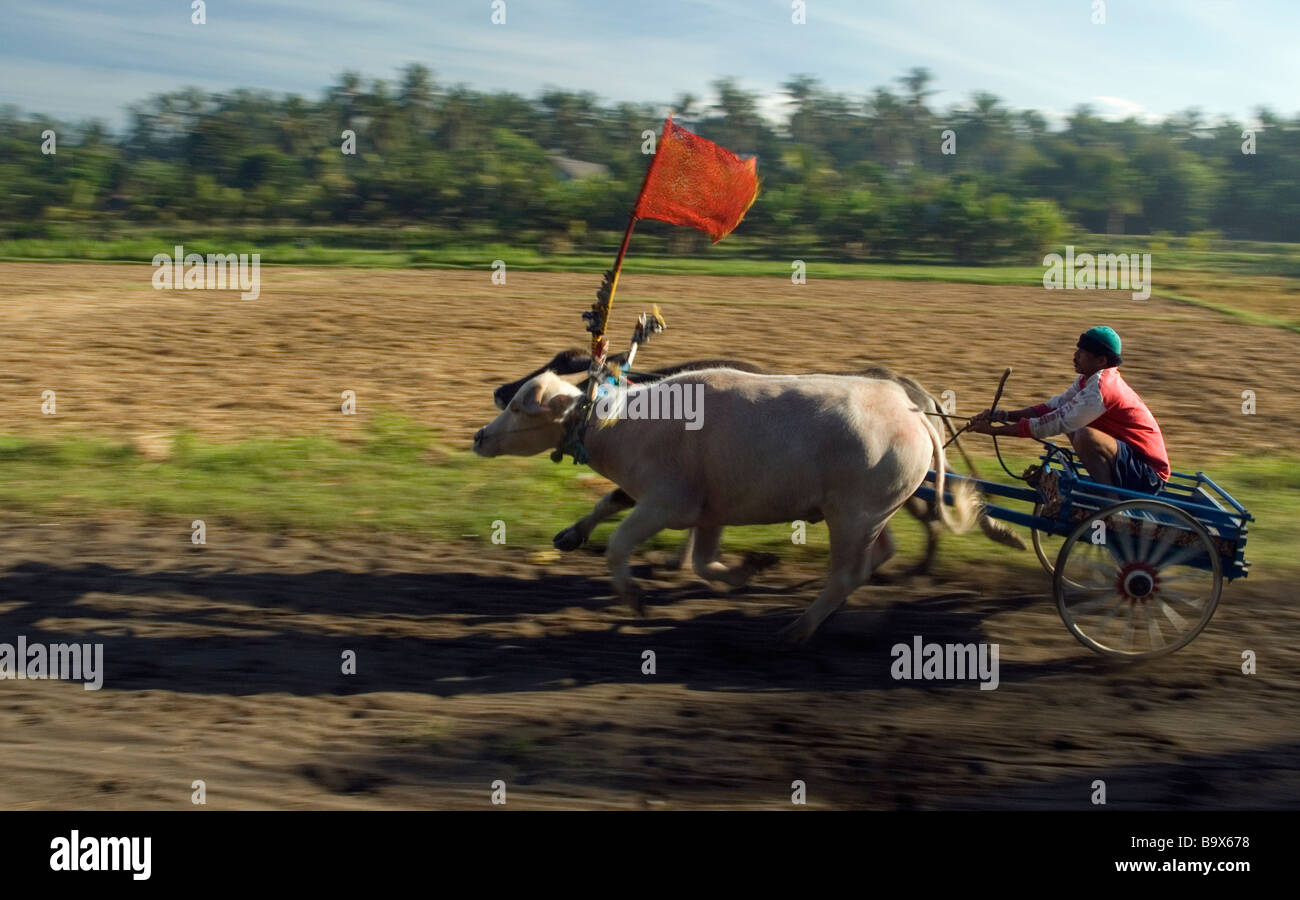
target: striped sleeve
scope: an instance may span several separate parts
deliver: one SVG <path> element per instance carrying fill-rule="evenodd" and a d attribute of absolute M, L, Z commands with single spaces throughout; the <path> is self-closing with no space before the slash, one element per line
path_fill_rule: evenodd
<path fill-rule="evenodd" d="M 1076 384 L 1062 394 L 1040 405 L 1048 408 L 1036 418 L 1024 418 L 1019 421 L 1018 432 L 1020 436 L 1044 439 L 1058 434 L 1071 432 L 1090 424 L 1106 412 L 1106 407 L 1102 396 L 1099 373 L 1094 373 L 1080 387 Z"/>
<path fill-rule="evenodd" d="M 1033 408 L 1036 414 L 1041 416 L 1048 412 L 1059 408 L 1073 399 L 1079 392 L 1081 379 L 1076 379 L 1064 392 L 1051 398 L 1044 402 L 1036 405 Z"/>

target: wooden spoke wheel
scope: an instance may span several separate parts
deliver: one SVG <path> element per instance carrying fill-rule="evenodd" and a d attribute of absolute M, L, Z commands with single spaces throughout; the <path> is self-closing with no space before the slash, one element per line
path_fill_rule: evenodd
<path fill-rule="evenodd" d="M 1058 609 L 1067 628 L 1087 647 L 1104 655 L 1126 659 L 1155 658 L 1175 651 L 1192 641 L 1213 617 L 1222 589 L 1222 564 L 1216 546 L 1205 528 L 1189 514 L 1170 504 L 1154 500 L 1128 500 L 1096 512 L 1081 521 L 1063 542 L 1052 570 Z"/>

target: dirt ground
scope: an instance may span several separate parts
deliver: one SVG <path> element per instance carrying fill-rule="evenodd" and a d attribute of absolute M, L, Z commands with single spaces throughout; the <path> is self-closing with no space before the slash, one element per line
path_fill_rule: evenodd
<path fill-rule="evenodd" d="M 5 326 L 0 336 L 0 388 L 13 401 L 0 405 L 0 433 L 28 434 L 57 429 L 134 434 L 188 427 L 212 436 L 239 438 L 252 432 L 349 434 L 380 404 L 436 427 L 449 442 L 464 442 L 492 416 L 490 389 L 540 365 L 562 348 L 587 345 L 580 315 L 593 299 L 598 276 L 509 271 L 506 285 L 491 285 L 489 271 L 263 268 L 261 298 L 242 302 L 237 291 L 155 291 L 149 266 L 0 264 L 0 302 Z M 638 357 L 646 367 L 702 357 L 735 356 L 784 372 L 834 371 L 881 363 L 916 378 L 934 393 L 954 390 L 959 414 L 986 408 L 1005 365 L 1014 366 L 1003 405 L 1024 405 L 1063 391 L 1073 377 L 1071 358 L 1078 333 L 1100 321 L 1114 326 L 1125 339 L 1125 375 L 1163 424 L 1175 468 L 1223 453 L 1289 446 L 1300 416 L 1300 335 L 1236 322 L 1215 313 L 1157 298 L 1135 302 L 1127 292 L 1049 291 L 1031 287 L 816 279 L 815 266 L 806 285 L 791 285 L 787 279 L 624 275 L 609 325 L 615 349 L 625 349 L 636 314 L 658 301 L 670 327 Z M 343 390 L 356 391 L 358 417 L 338 414 Z M 41 392 L 56 391 L 58 415 L 41 415 Z M 1256 392 L 1257 415 L 1242 416 L 1242 391 Z"/>
<path fill-rule="evenodd" d="M 863 588 L 807 649 L 787 650 L 772 639 L 819 588 L 820 567 L 786 562 L 742 591 L 720 595 L 690 575 L 643 564 L 638 573 L 651 592 L 648 617 L 637 619 L 611 597 L 603 560 L 593 549 L 545 563 L 526 549 L 484 548 L 429 536 L 227 533 L 202 549 L 177 538 L 186 528 L 134 515 L 48 521 L 8 515 L 0 526 L 0 641 L 103 641 L 107 676 L 100 692 L 67 682 L 0 681 L 0 808 L 190 808 L 194 780 L 205 782 L 208 808 L 490 808 L 493 781 L 506 782 L 509 808 L 791 808 L 791 781 L 805 781 L 809 808 L 1086 808 L 1099 778 L 1112 808 L 1295 808 L 1300 802 L 1300 667 L 1294 585 L 1261 572 L 1228 587 L 1213 623 L 1193 644 L 1167 659 L 1120 667 L 1075 643 L 1056 615 L 1046 580 L 979 565 L 945 579 L 902 577 Z M 236 293 L 152 291 L 148 266 L 0 265 L 1 434 L 148 434 L 185 426 L 224 440 L 256 432 L 349 434 L 381 403 L 435 427 L 454 447 L 492 417 L 489 389 L 581 339 L 580 318 L 598 281 L 591 276 L 513 273 L 502 287 L 483 272 L 263 269 L 261 299 L 241 302 Z M 1300 337 L 1154 299 L 1006 287 L 815 280 L 801 287 L 780 280 L 627 276 L 615 307 L 614 334 L 652 300 L 661 303 L 671 330 L 646 349 L 646 363 L 735 354 L 788 372 L 888 363 L 938 391 L 954 389 L 961 413 L 984 407 L 1004 364 L 1016 366 L 1006 403 L 1020 405 L 1064 389 L 1074 337 L 1091 323 L 1110 322 L 1126 339 L 1127 375 L 1163 422 L 1176 468 L 1232 450 L 1282 447 L 1294 434 L 1300 383 Z M 891 680 L 890 646 L 919 634 L 927 641 L 999 643 L 1000 687 Z M 339 416 L 340 391 L 356 390 L 360 416 Z M 1256 390 L 1260 415 L 1241 416 L 1241 391 Z M 40 393 L 57 391 L 58 416 L 40 415 Z M 1242 651 L 1256 652 L 1258 674 L 1241 674 Z M 341 654 L 356 652 L 356 675 L 341 674 Z M 642 674 L 644 651 L 655 651 L 656 674 Z M 1237 446 L 1225 449 L 1225 420 Z"/>

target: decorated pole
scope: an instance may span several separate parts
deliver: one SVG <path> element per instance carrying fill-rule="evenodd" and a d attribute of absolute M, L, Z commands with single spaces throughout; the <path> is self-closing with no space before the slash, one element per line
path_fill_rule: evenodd
<path fill-rule="evenodd" d="M 604 299 L 602 323 L 612 308 L 612 304 L 622 266 L 638 217 L 635 211 L 630 215 L 611 273 L 607 295 Z M 654 167 L 653 159 L 640 190 L 634 210 L 639 207 L 647 185 Z M 595 343 L 599 336 L 593 334 L 593 354 L 595 349 Z"/>
<path fill-rule="evenodd" d="M 609 289 L 604 308 L 607 316 L 612 307 L 614 294 L 616 290 L 621 269 L 630 241 L 631 236 L 638 218 L 636 214 L 631 213 L 614 264 Z M 650 173 L 653 169 L 653 160 L 650 169 L 648 170 L 638 197 L 638 206 L 649 179 Z M 593 350 L 596 337 L 593 335 Z"/>
<path fill-rule="evenodd" d="M 572 454 L 576 463 L 588 461 L 583 438 L 605 372 L 608 343 L 606 332 L 616 286 L 637 220 L 647 218 L 693 227 L 710 235 L 715 244 L 736 227 L 756 199 L 759 187 L 755 159 L 742 160 L 735 154 L 674 124 L 670 114 L 666 120 L 654 158 L 649 165 L 612 268 L 606 272 L 591 309 L 582 314 L 592 338 L 588 391 L 551 458 L 558 463 L 566 453 Z M 652 334 L 663 330 L 664 322 L 656 306 L 652 320 L 639 322 L 629 355 L 628 368 L 638 345 Z"/>
<path fill-rule="evenodd" d="M 597 377 L 604 365 L 608 347 L 605 332 L 623 262 L 637 221 L 644 217 L 696 228 L 709 234 L 715 244 L 735 229 L 757 197 L 758 185 L 755 159 L 742 160 L 735 154 L 676 125 L 670 114 L 666 119 L 660 141 L 642 184 L 612 268 L 607 272 L 590 311 L 582 314 L 592 335 L 589 399 L 595 399 Z"/>
<path fill-rule="evenodd" d="M 592 359 L 589 369 L 588 399 L 594 399 L 597 389 L 597 377 L 605 362 L 609 342 L 604 336 L 605 328 L 612 305 L 622 265 L 627 252 L 632 234 L 639 217 L 637 212 L 640 208 L 657 161 L 659 157 L 657 152 L 648 168 L 626 227 L 613 267 L 606 272 L 591 311 L 582 315 L 588 322 L 587 328 L 592 334 L 590 355 Z"/>

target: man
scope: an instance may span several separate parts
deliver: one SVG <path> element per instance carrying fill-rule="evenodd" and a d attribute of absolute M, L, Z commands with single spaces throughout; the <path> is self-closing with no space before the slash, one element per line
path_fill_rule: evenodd
<path fill-rule="evenodd" d="M 982 411 L 971 420 L 970 431 L 999 436 L 1045 438 L 1066 432 L 1075 451 L 1094 482 L 1145 493 L 1156 494 L 1168 480 L 1171 471 L 1161 429 L 1143 401 L 1122 378 L 1117 367 L 1122 363 L 1120 336 L 1108 326 L 1096 326 L 1081 334 L 1074 356 L 1074 367 L 1081 377 L 1063 393 L 1039 404 L 1014 411 Z"/>

